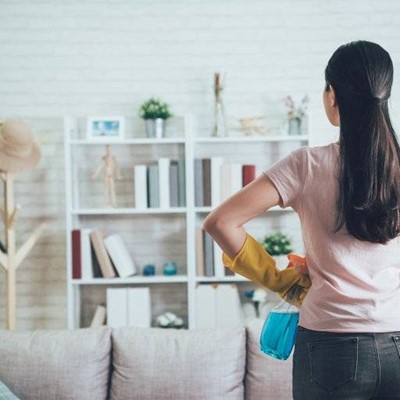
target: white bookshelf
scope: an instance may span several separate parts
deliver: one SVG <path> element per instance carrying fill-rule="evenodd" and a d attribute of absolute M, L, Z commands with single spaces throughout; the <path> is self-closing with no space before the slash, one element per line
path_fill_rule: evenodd
<path fill-rule="evenodd" d="M 87 315 L 83 318 L 83 314 L 90 312 L 85 307 L 88 297 L 99 298 L 103 296 L 107 287 L 149 286 L 152 293 L 163 292 L 166 296 L 181 291 L 178 303 L 184 304 L 187 324 L 190 329 L 195 328 L 196 314 L 195 292 L 197 284 L 234 283 L 241 285 L 250 285 L 251 281 L 238 275 L 221 277 L 196 276 L 195 230 L 214 207 L 195 207 L 194 174 L 194 159 L 217 155 L 221 155 L 228 160 L 240 161 L 244 164 L 258 163 L 258 168 L 263 169 L 289 151 L 280 152 L 280 146 L 288 146 L 292 149 L 309 143 L 309 135 L 293 136 L 284 135 L 209 137 L 201 137 L 197 136 L 196 121 L 193 116 L 184 116 L 181 128 L 176 130 L 176 137 L 168 137 L 160 139 L 128 137 L 122 140 L 109 142 L 116 157 L 121 152 L 139 148 L 144 150 L 136 154 L 147 158 L 148 162 L 156 160 L 164 149 L 171 149 L 185 159 L 185 207 L 135 209 L 133 197 L 124 205 L 113 208 L 95 207 L 82 204 L 79 180 L 82 174 L 75 164 L 81 153 L 95 151 L 95 158 L 87 157 L 88 169 L 93 168 L 106 143 L 102 141 L 89 141 L 85 139 L 85 123 L 83 118 L 65 117 L 64 121 L 65 149 L 66 236 L 67 244 L 66 255 L 67 269 L 68 325 L 70 329 L 82 327 L 81 321 L 89 319 Z M 127 232 L 138 226 L 144 229 L 152 224 L 157 225 L 160 221 L 166 221 L 165 226 L 184 225 L 184 232 L 177 239 L 181 245 L 183 262 L 177 275 L 171 276 L 158 275 L 149 277 L 139 275 L 125 279 L 115 278 L 72 279 L 72 254 L 71 229 L 90 227 L 100 224 L 117 229 L 127 228 Z M 154 243 L 148 248 L 149 256 L 155 253 L 162 253 L 163 246 L 175 251 L 174 237 L 169 238 L 167 231 L 165 244 Z M 276 221 L 292 213 L 290 209 L 281 210 L 278 206 L 266 212 Z M 275 160 L 263 159 L 265 153 L 272 151 L 275 155 Z M 142 265 L 136 262 L 135 251 L 130 249 L 140 274 Z M 131 179 L 124 185 L 133 185 L 133 169 Z M 132 160 L 133 163 L 146 163 L 142 161 Z M 86 185 L 95 185 L 87 180 Z M 147 243 L 143 243 L 143 248 L 147 247 Z"/>

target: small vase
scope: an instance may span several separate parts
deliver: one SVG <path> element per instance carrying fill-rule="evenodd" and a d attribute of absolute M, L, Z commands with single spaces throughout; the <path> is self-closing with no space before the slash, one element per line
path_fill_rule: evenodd
<path fill-rule="evenodd" d="M 289 118 L 288 123 L 288 135 L 301 135 L 301 122 L 302 122 L 301 118 L 297 117 L 293 117 L 295 118 Z"/>
<path fill-rule="evenodd" d="M 218 137 L 225 137 L 227 132 L 226 125 L 226 121 L 224 109 L 224 106 L 222 102 L 222 99 L 218 100 L 215 105 L 214 127 L 213 132 L 213 136 Z"/>
<path fill-rule="evenodd" d="M 163 138 L 165 133 L 165 120 L 161 118 L 156 118 L 158 119 L 147 119 L 145 120 L 147 137 L 152 138 Z"/>

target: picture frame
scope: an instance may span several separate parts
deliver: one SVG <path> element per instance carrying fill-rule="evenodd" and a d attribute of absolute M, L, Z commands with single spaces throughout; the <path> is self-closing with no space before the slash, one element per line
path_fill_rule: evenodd
<path fill-rule="evenodd" d="M 87 140 L 92 141 L 102 141 L 107 142 L 118 141 L 123 139 L 125 134 L 125 118 L 122 116 L 92 116 L 87 118 Z"/>

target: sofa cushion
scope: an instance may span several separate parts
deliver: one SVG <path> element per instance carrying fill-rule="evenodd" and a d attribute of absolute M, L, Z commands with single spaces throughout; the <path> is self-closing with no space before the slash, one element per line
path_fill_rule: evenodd
<path fill-rule="evenodd" d="M 247 324 L 246 328 L 247 342 L 247 361 L 246 366 L 245 389 L 246 400 L 273 399 L 292 399 L 292 355 L 286 360 L 278 360 L 266 355 L 260 351 L 260 347 L 259 340 L 262 327 L 264 321 L 260 319 L 256 319 Z"/>
<path fill-rule="evenodd" d="M 13 332 L 0 330 L 0 379 L 19 397 L 25 400 L 35 399 L 39 400 L 90 399 L 106 399 L 107 395 L 110 366 L 110 354 L 111 350 L 110 329 L 103 327 L 96 329 L 88 329 L 49 331 Z"/>
<path fill-rule="evenodd" d="M 111 400 L 139 399 L 144 400 L 185 400 L 206 399 L 243 400 L 244 392 L 243 383 L 245 367 L 245 327 L 228 330 L 223 329 L 185 330 L 150 328 L 129 328 L 116 329 L 112 330 L 113 358 L 113 369 L 111 383 Z"/>

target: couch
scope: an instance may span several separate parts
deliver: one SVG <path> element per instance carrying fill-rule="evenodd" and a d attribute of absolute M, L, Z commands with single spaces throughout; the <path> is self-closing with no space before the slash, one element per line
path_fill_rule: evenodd
<path fill-rule="evenodd" d="M 67 400 L 99 400 L 103 399 L 120 400 L 136 399 L 143 400 L 186 400 L 190 399 L 231 400 L 247 399 L 252 400 L 291 399 L 291 359 L 284 361 L 276 360 L 260 353 L 258 341 L 263 321 L 256 319 L 244 326 L 233 329 L 181 330 L 153 328 L 128 328 L 113 329 L 107 328 L 18 332 L 0 331 L 0 379 L 22 400 Z"/>

